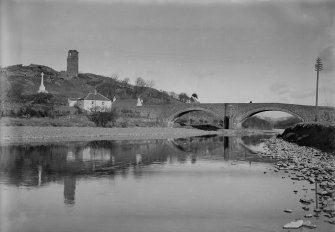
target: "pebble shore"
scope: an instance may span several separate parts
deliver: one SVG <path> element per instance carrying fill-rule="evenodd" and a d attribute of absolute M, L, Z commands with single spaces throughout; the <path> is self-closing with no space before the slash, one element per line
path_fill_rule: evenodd
<path fill-rule="evenodd" d="M 323 152 L 313 148 L 304 146 L 300 146 L 296 144 L 287 142 L 281 139 L 273 138 L 265 141 L 264 151 L 259 154 L 262 157 L 271 158 L 275 160 L 274 169 L 275 172 L 282 172 L 289 173 L 290 178 L 294 181 L 306 181 L 311 184 L 315 184 L 316 188 L 314 189 L 318 198 L 318 202 L 316 203 L 311 199 L 301 198 L 299 202 L 306 213 L 305 215 L 301 215 L 301 218 L 322 217 L 328 218 L 328 220 L 324 220 L 324 222 L 335 225 L 335 152 Z M 310 225 L 310 221 L 306 221 L 300 226 L 309 225 L 309 228 L 316 228 L 316 225 Z M 317 204 L 314 210 L 309 207 L 310 203 Z"/>

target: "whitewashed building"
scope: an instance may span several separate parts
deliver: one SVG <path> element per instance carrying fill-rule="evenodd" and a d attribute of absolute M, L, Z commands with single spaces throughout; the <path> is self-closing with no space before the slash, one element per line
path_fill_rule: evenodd
<path fill-rule="evenodd" d="M 68 104 L 70 107 L 74 107 L 77 103 L 79 99 L 77 98 L 68 98 Z"/>
<path fill-rule="evenodd" d="M 95 92 L 93 93 L 89 93 L 86 97 L 77 99 L 73 99 L 69 98 L 68 101 L 69 106 L 73 106 L 72 107 L 76 105 L 80 108 L 84 110 L 91 111 L 99 111 L 101 112 L 106 111 L 110 111 L 112 106 L 112 101 L 95 90 Z"/>

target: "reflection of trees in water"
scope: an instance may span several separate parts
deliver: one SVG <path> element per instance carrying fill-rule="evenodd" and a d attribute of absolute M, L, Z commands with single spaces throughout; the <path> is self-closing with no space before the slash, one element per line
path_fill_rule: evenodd
<path fill-rule="evenodd" d="M 172 144 L 179 150 L 188 153 L 192 154 L 192 159 L 196 160 L 200 158 L 205 159 L 214 159 L 235 160 L 249 160 L 255 162 L 264 161 L 264 160 L 255 155 L 255 151 L 248 147 L 252 142 L 255 145 L 261 143 L 261 139 L 269 138 L 273 135 L 262 135 L 246 137 L 237 137 L 219 136 L 215 136 L 205 137 L 197 137 L 176 139 L 172 140 Z"/>
<path fill-rule="evenodd" d="M 214 135 L 209 136 L 202 136 L 187 138 L 175 139 L 170 142 L 179 150 L 191 154 L 191 162 L 195 163 L 197 159 L 201 158 L 204 159 L 221 159 L 228 160 L 236 157 L 235 155 L 235 151 L 240 151 L 236 148 L 234 152 L 234 145 L 236 142 L 233 138 Z"/>
<path fill-rule="evenodd" d="M 138 141 L 101 141 L 89 142 L 85 147 L 90 149 L 92 153 L 96 153 L 100 152 L 104 149 L 106 149 L 102 152 L 109 153 L 114 158 L 113 165 L 121 167 L 136 165 L 139 163 L 138 158 L 138 154 L 142 154 L 140 163 L 145 164 L 155 161 L 165 162 L 167 160 L 168 152 L 166 149 L 166 141 L 162 140 L 153 140 L 143 141 Z"/>
<path fill-rule="evenodd" d="M 136 177 L 140 177 L 143 172 L 143 166 L 154 164 L 195 162 L 199 159 L 245 159 L 250 153 L 239 146 L 239 138 L 218 136 L 204 136 L 200 137 L 183 138 L 170 140 L 112 141 L 73 142 L 47 145 L 21 146 L 10 146 L 0 147 L 0 166 L 1 178 L 4 182 L 15 185 L 38 186 L 54 181 L 63 181 L 71 187 L 64 189 L 64 196 L 70 195 L 71 191 L 74 192 L 76 182 L 69 178 L 105 175 L 121 175 L 126 176 L 131 173 Z M 263 136 L 243 137 L 242 141 L 247 144 L 251 143 L 256 144 L 258 139 L 265 137 Z M 71 202 L 71 197 L 67 197 L 67 202 Z"/>
<path fill-rule="evenodd" d="M 178 149 L 181 151 L 185 152 L 189 152 L 193 154 L 206 156 L 207 155 L 214 155 L 215 152 L 219 152 L 221 156 L 223 151 L 225 147 L 224 139 L 225 138 L 214 135 L 215 136 L 204 136 L 185 138 L 180 138 L 172 140 L 172 144 Z M 226 141 L 226 145 L 228 145 L 227 143 Z"/>
<path fill-rule="evenodd" d="M 64 184 L 64 203 L 69 206 L 75 205 L 76 184 L 78 178 L 96 177 L 108 175 L 110 179 L 117 175 L 126 176 L 130 174 L 137 178 L 141 178 L 144 172 L 148 175 L 151 172 L 145 172 L 145 166 L 154 164 L 177 163 L 181 163 L 190 162 L 194 164 L 200 159 L 237 159 L 242 153 L 239 149 L 234 157 L 232 148 L 236 141 L 232 138 L 220 136 L 204 136 L 169 140 L 117 141 L 70 142 L 66 143 L 43 145 L 8 146 L 0 147 L 0 182 L 17 186 L 28 186 L 37 187 L 45 185 L 55 181 Z"/>
<path fill-rule="evenodd" d="M 126 175 L 129 172 L 125 169 L 139 165 L 147 165 L 156 162 L 162 163 L 167 162 L 169 156 L 173 153 L 167 141 L 159 140 L 152 140 L 149 142 L 137 141 L 131 142 L 103 141 L 74 143 L 31 146 L 10 146 L 0 147 L 0 165 L 1 179 L 6 179 L 6 182 L 16 185 L 38 186 L 40 177 L 42 185 L 51 181 L 56 181 L 69 175 L 96 175 L 96 170 L 100 168 L 109 167 L 115 167 L 115 171 L 119 171 L 120 174 Z M 138 158 L 139 153 L 142 156 L 140 162 Z"/>
<path fill-rule="evenodd" d="M 58 146 L 54 145 L 46 146 L 24 146 L 8 146 L 0 147 L 0 170 L 3 175 L 7 175 L 11 183 L 15 185 L 26 185 L 31 186 L 38 185 L 38 179 L 39 167 L 43 167 L 43 172 L 48 174 L 48 179 L 54 179 L 57 174 L 58 173 L 53 171 L 63 169 L 63 166 L 66 160 L 66 156 L 67 146 Z"/>
<path fill-rule="evenodd" d="M 253 145 L 255 146 L 261 143 L 262 141 L 262 139 L 268 139 L 272 137 L 274 135 L 253 135 L 251 136 L 244 136 L 241 138 L 244 144 L 247 145 Z"/>

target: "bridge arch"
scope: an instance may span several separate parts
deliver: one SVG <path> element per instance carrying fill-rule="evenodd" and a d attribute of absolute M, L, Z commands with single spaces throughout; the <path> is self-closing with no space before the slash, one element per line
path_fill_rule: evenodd
<path fill-rule="evenodd" d="M 209 109 L 204 108 L 200 107 L 191 107 L 189 108 L 183 109 L 178 111 L 174 113 L 170 116 L 167 119 L 167 123 L 168 127 L 173 127 L 174 122 L 180 117 L 185 114 L 192 112 L 200 111 L 208 113 L 214 116 L 215 117 L 221 118 L 221 116 L 217 113 Z"/>
<path fill-rule="evenodd" d="M 296 117 L 302 121 L 303 122 L 307 121 L 304 117 L 293 111 L 285 108 L 275 107 L 266 107 L 262 108 L 257 108 L 250 110 L 238 117 L 237 123 L 237 127 L 240 128 L 242 127 L 242 123 L 248 118 L 256 114 L 269 111 L 278 111 L 287 113 Z"/>

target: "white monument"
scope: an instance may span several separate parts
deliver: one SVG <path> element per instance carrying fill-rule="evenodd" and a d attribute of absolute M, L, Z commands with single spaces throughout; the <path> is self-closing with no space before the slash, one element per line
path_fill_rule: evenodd
<path fill-rule="evenodd" d="M 44 74 L 42 71 L 41 76 L 41 83 L 39 88 L 38 93 L 48 93 L 48 92 L 45 88 L 43 80 Z"/>
<path fill-rule="evenodd" d="M 137 100 L 137 106 L 142 106 L 143 104 L 143 100 L 139 98 Z"/>

